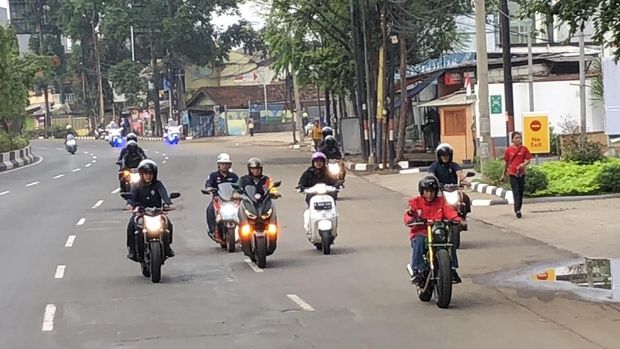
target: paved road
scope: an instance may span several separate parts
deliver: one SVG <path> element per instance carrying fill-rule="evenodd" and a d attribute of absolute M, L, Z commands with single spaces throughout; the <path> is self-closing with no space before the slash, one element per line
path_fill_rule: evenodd
<path fill-rule="evenodd" d="M 178 255 L 165 263 L 161 284 L 154 284 L 140 275 L 138 265 L 125 259 L 125 227 L 129 216 L 121 211 L 124 205 L 118 194 L 114 162 L 118 152 L 100 142 L 81 141 L 79 154 L 69 156 L 58 141 L 37 141 L 32 150 L 43 157 L 41 164 L 0 175 L 0 204 L 1 239 L 0 250 L 0 348 L 237 348 L 395 348 L 424 346 L 432 348 L 620 348 L 620 306 L 589 303 L 558 293 L 498 287 L 495 273 L 540 262 L 573 258 L 573 254 L 516 234 L 499 231 L 481 223 L 471 222 L 460 256 L 463 284 L 455 287 L 452 308 L 445 310 L 418 301 L 404 268 L 410 256 L 407 235 L 400 222 L 405 197 L 350 175 L 339 205 L 341 231 L 331 256 L 322 256 L 307 241 L 301 229 L 302 197 L 292 189 L 307 163 L 308 153 L 232 143 L 184 144 L 175 147 L 144 142 L 148 155 L 160 163 L 160 176 L 170 191 L 180 191 L 183 196 L 176 201 L 178 210 L 169 215 L 175 224 L 174 247 Z M 283 230 L 276 253 L 268 259 L 268 268 L 258 273 L 246 263 L 240 253 L 228 254 L 206 238 L 204 231 L 204 211 L 208 198 L 199 193 L 208 172 L 213 169 L 218 151 L 231 152 L 238 172 L 243 172 L 246 159 L 259 154 L 266 162 L 266 172 L 283 181 L 283 199 L 277 203 Z"/>

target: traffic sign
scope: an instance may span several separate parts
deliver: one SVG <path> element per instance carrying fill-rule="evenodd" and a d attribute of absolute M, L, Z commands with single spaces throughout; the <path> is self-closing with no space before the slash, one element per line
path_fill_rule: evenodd
<path fill-rule="evenodd" d="M 545 154 L 550 153 L 550 133 L 547 113 L 523 113 L 523 145 L 527 147 L 532 154 Z"/>

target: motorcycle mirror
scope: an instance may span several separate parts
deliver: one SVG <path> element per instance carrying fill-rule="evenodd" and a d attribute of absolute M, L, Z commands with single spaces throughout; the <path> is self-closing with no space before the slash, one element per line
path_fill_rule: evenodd
<path fill-rule="evenodd" d="M 273 187 L 278 188 L 276 187 L 280 187 L 281 183 L 281 181 L 277 181 L 273 183 Z"/>
<path fill-rule="evenodd" d="M 238 184 L 234 183 L 232 185 L 233 189 L 238 190 L 242 189 L 241 188 Z"/>
<path fill-rule="evenodd" d="M 210 195 L 211 193 L 211 191 L 207 189 L 201 189 L 201 192 L 206 195 Z"/>
<path fill-rule="evenodd" d="M 476 174 L 473 172 L 470 171 L 466 173 L 466 177 L 474 177 Z"/>
<path fill-rule="evenodd" d="M 122 193 L 120 194 L 122 198 L 127 200 L 131 198 L 131 193 Z"/>
<path fill-rule="evenodd" d="M 178 192 L 171 192 L 169 195 L 170 198 L 173 199 L 179 198 L 182 195 Z"/>

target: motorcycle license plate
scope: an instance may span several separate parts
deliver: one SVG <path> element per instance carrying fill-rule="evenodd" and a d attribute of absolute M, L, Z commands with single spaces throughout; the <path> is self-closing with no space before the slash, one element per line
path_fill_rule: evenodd
<path fill-rule="evenodd" d="M 317 210 L 328 210 L 332 209 L 332 203 L 330 202 L 318 202 L 314 203 L 314 208 Z"/>

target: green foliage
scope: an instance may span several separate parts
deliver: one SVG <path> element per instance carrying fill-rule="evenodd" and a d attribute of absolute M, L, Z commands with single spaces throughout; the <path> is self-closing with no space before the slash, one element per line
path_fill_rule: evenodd
<path fill-rule="evenodd" d="M 4 131 L 0 131 L 0 153 L 7 152 L 24 148 L 28 145 L 28 141 L 25 137 L 18 135 L 12 135 Z"/>
<path fill-rule="evenodd" d="M 590 141 L 586 136 L 578 134 L 573 134 L 565 137 L 562 142 L 562 160 L 575 162 L 579 164 L 593 164 L 596 162 L 604 160 L 603 145 L 595 141 Z"/>
<path fill-rule="evenodd" d="M 547 189 L 548 185 L 548 180 L 546 174 L 537 166 L 533 166 L 528 169 L 527 174 L 525 178 L 525 182 L 524 191 L 527 195 L 532 195 L 539 191 Z"/>
<path fill-rule="evenodd" d="M 559 139 L 558 134 L 554 132 L 555 130 L 553 126 L 550 126 L 550 131 L 549 129 L 550 135 L 550 154 L 556 155 L 558 154 L 559 146 Z"/>
<path fill-rule="evenodd" d="M 473 161 L 474 167 L 474 171 L 480 173 L 481 171 L 481 167 L 480 158 L 479 156 L 475 156 Z"/>
<path fill-rule="evenodd" d="M 599 183 L 602 191 L 612 193 L 620 193 L 620 159 L 613 159 L 608 162 L 603 164 L 598 175 L 597 180 Z"/>
<path fill-rule="evenodd" d="M 148 82 L 145 78 L 140 77 L 140 73 L 144 67 L 139 63 L 129 60 L 125 60 L 111 67 L 109 74 L 109 79 L 117 93 L 124 94 L 127 99 L 127 103 L 131 106 L 136 106 L 145 107 L 146 103 L 145 99 L 147 90 L 146 89 Z"/>
<path fill-rule="evenodd" d="M 547 176 L 549 183 L 547 189 L 536 192 L 534 196 L 559 196 L 582 195 L 590 195 L 599 193 L 602 189 L 598 180 L 598 176 L 603 166 L 603 162 L 599 162 L 589 165 L 581 165 L 574 162 L 556 161 L 545 163 L 540 166 L 541 171 Z"/>
<path fill-rule="evenodd" d="M 577 33 L 580 29 L 585 27 L 586 23 L 591 21 L 594 25 L 595 31 L 593 38 L 598 44 L 604 44 L 613 49 L 616 59 L 620 58 L 620 27 L 618 24 L 618 5 L 617 1 L 609 0 L 563 0 L 559 1 L 541 0 L 518 0 L 522 10 L 521 16 L 529 18 L 538 13 L 547 15 L 548 20 L 553 20 L 555 15 L 560 22 L 567 23 L 571 29 L 571 34 Z M 604 40 L 609 33 L 610 40 Z"/>
<path fill-rule="evenodd" d="M 483 175 L 488 182 L 493 185 L 498 186 L 502 186 L 502 182 L 500 179 L 504 171 L 504 161 L 500 160 L 493 160 L 488 162 L 486 166 L 482 169 Z"/>

